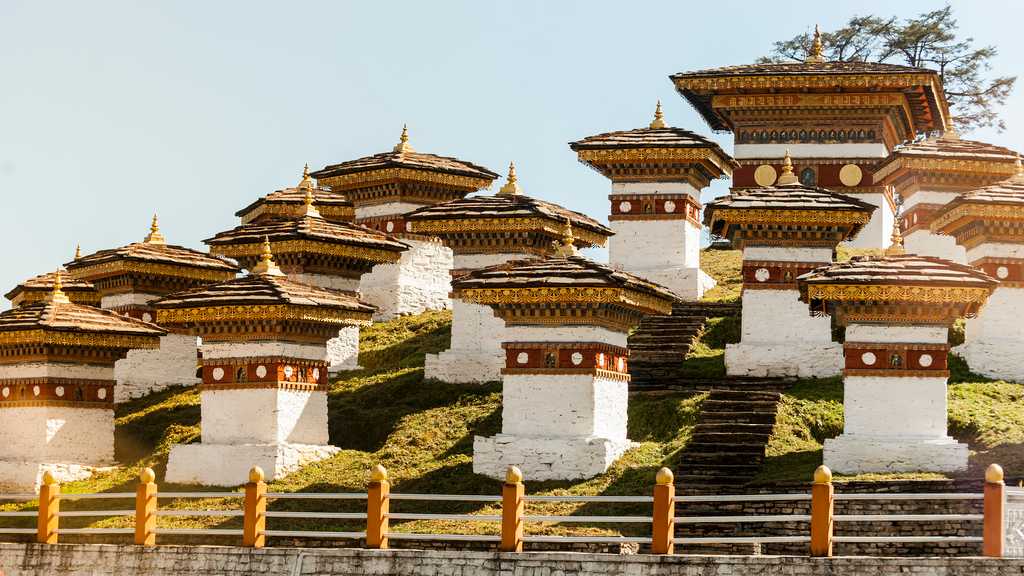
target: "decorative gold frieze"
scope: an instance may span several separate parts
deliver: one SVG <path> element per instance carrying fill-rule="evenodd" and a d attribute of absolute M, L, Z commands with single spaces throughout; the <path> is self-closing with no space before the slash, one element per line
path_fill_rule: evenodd
<path fill-rule="evenodd" d="M 584 149 L 578 151 L 578 157 L 580 161 L 594 165 L 598 165 L 614 163 L 706 162 L 715 167 L 717 171 L 727 176 L 732 176 L 732 164 L 711 148 L 662 148 L 652 147 L 650 148 L 621 148 L 599 149 Z"/>
<path fill-rule="evenodd" d="M 401 252 L 313 240 L 286 240 L 284 241 L 271 241 L 273 253 L 279 255 L 295 253 L 303 253 L 365 260 L 377 263 L 390 263 L 397 262 L 401 256 Z M 243 244 L 227 244 L 210 246 L 211 253 L 233 258 L 246 257 L 260 257 L 263 251 L 262 242 L 254 239 L 251 243 Z"/>
<path fill-rule="evenodd" d="M 579 287 L 531 287 L 529 288 L 473 288 L 457 290 L 455 293 L 464 300 L 489 305 L 517 305 L 540 304 L 564 305 L 597 304 L 615 304 L 634 308 L 659 314 L 671 314 L 672 301 L 632 290 L 617 288 Z"/>
<path fill-rule="evenodd" d="M 756 75 L 700 76 L 674 77 L 673 81 L 678 89 L 696 91 L 710 91 L 728 89 L 767 90 L 778 89 L 820 89 L 833 90 L 837 88 L 870 90 L 879 87 L 898 87 L 931 86 L 936 94 L 943 94 L 937 74 L 873 74 L 869 73 L 853 74 L 765 74 Z"/>
<path fill-rule="evenodd" d="M 69 274 L 75 278 L 92 281 L 99 278 L 118 275 L 131 275 L 136 274 L 162 276 L 209 282 L 216 282 L 225 281 L 235 278 L 236 272 L 232 270 L 223 270 L 209 269 L 182 264 L 165 264 L 125 260 L 116 260 L 109 262 L 92 265 L 85 265 L 69 270 Z"/>
<path fill-rule="evenodd" d="M 406 168 L 385 168 L 319 178 L 318 183 L 322 186 L 327 185 L 334 191 L 340 191 L 364 187 L 386 182 L 399 181 L 407 181 L 426 182 L 443 186 L 474 190 L 478 190 L 488 187 L 492 181 L 487 179 Z"/>
<path fill-rule="evenodd" d="M 863 211 L 817 210 L 785 210 L 717 207 L 714 212 L 714 219 L 723 221 L 727 224 L 778 224 L 801 225 L 846 225 L 867 224 L 870 220 L 871 214 Z"/>
<path fill-rule="evenodd" d="M 238 321 L 260 321 L 264 320 L 326 323 L 340 325 L 370 325 L 370 313 L 291 305 L 229 305 L 179 309 L 171 308 L 157 310 L 157 324 L 181 324 L 214 323 Z"/>
<path fill-rule="evenodd" d="M 931 172 L 950 172 L 989 175 L 1003 175 L 1008 178 L 1017 173 L 1014 163 L 1006 161 L 1002 162 L 957 158 L 918 157 L 896 156 L 893 160 L 887 163 L 874 173 L 873 179 L 876 184 L 882 184 L 891 175 L 900 170 Z"/>
<path fill-rule="evenodd" d="M 527 218 L 505 217 L 507 218 L 455 218 L 442 220 L 428 219 L 411 220 L 413 233 L 444 236 L 458 234 L 481 233 L 496 234 L 514 232 L 537 232 L 547 234 L 554 238 L 560 238 L 564 224 L 564 220 L 533 217 Z M 593 246 L 604 246 L 607 237 L 578 226 L 573 228 L 574 238 Z"/>
<path fill-rule="evenodd" d="M 813 300 L 848 302 L 922 302 L 926 303 L 983 304 L 991 293 L 991 289 L 976 287 L 944 287 L 909 285 L 832 284 L 828 285 L 809 284 L 806 288 L 808 299 Z"/>
<path fill-rule="evenodd" d="M 931 230 L 936 233 L 950 233 L 949 227 L 961 219 L 979 220 L 983 221 L 996 220 L 1012 221 L 1024 223 L 1024 210 L 1019 206 L 1005 204 L 987 203 L 972 203 L 966 202 L 955 206 L 951 209 L 940 214 L 931 221 Z"/>
<path fill-rule="evenodd" d="M 37 329 L 28 330 L 0 332 L 0 346 L 29 345 L 44 345 L 86 347 L 119 348 L 128 349 L 154 349 L 159 348 L 159 335 L 147 336 L 139 336 L 115 334 L 101 334 L 85 332 L 56 331 Z"/>

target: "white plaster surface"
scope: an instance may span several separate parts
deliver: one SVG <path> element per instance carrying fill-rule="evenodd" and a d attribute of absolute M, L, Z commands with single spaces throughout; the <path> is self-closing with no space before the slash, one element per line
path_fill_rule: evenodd
<path fill-rule="evenodd" d="M 1000 286 L 996 288 L 976 318 L 968 319 L 966 323 L 964 344 L 954 349 L 968 364 L 973 372 L 992 378 L 1024 383 L 1024 366 L 1020 354 L 1024 344 L 1024 323 L 1021 318 L 1024 308 L 1024 289 Z"/>
<path fill-rule="evenodd" d="M 116 362 L 114 371 L 117 382 L 115 389 L 115 402 L 122 402 L 172 387 L 193 385 L 201 381 L 195 376 L 198 365 L 198 342 L 195 336 L 176 334 L 168 334 L 160 337 L 160 349 L 144 349 L 130 350 L 125 358 Z"/>
<path fill-rule="evenodd" d="M 707 289 L 714 287 L 716 281 L 699 269 L 700 257 L 700 229 L 687 220 L 620 220 L 610 222 L 610 226 L 616 233 L 608 240 L 609 250 L 609 263 L 612 267 L 629 272 L 665 286 L 681 298 L 693 300 L 699 299 Z"/>
<path fill-rule="evenodd" d="M 359 342 L 360 328 L 355 325 L 339 329 L 338 336 L 329 340 L 326 344 L 326 353 L 330 373 L 335 373 L 360 369 L 358 362 L 359 352 Z"/>
<path fill-rule="evenodd" d="M 842 346 L 832 341 L 830 318 L 812 316 L 806 304 L 799 301 L 799 293 L 795 290 L 744 290 L 742 297 L 741 343 L 726 345 L 725 360 L 727 374 L 736 376 L 822 378 L 841 374 L 843 363 Z"/>
<path fill-rule="evenodd" d="M 94 472 L 111 469 L 107 467 L 96 467 L 65 463 L 46 463 L 24 460 L 10 460 L 0 458 L 0 490 L 21 493 L 27 492 L 38 493 L 45 472 L 50 471 L 58 483 L 72 482 L 89 478 Z"/>
<path fill-rule="evenodd" d="M 626 441 L 628 383 L 589 375 L 508 374 L 504 378 L 502 403 L 503 419 L 502 433 L 517 436 L 559 436 L 600 437 L 618 441 Z"/>
<path fill-rule="evenodd" d="M 427 354 L 425 364 L 425 378 L 447 382 L 480 383 L 501 380 L 501 371 L 505 363 L 505 353 L 501 346 L 505 332 L 505 325 L 503 320 L 495 316 L 491 307 L 461 300 L 457 298 L 452 300 L 453 311 L 450 348 L 438 354 Z"/>
<path fill-rule="evenodd" d="M 966 470 L 969 456 L 969 447 L 950 438 L 929 439 L 915 438 L 885 438 L 848 434 L 844 434 L 836 438 L 825 440 L 823 462 L 834 472 L 844 474 L 929 471 L 940 472 L 953 472 Z"/>
<path fill-rule="evenodd" d="M 824 264 L 832 262 L 833 258 L 832 249 L 825 247 L 794 247 L 772 246 L 748 246 L 744 248 L 742 257 L 744 261 L 772 261 L 787 262 L 820 263 Z"/>
<path fill-rule="evenodd" d="M 845 342 L 884 343 L 946 344 L 948 340 L 949 329 L 945 326 L 917 325 L 884 325 L 851 323 L 847 326 L 845 332 Z"/>
<path fill-rule="evenodd" d="M 332 290 L 349 291 L 358 291 L 360 282 L 358 278 L 348 278 L 339 276 L 331 275 L 307 273 L 290 273 L 288 278 L 297 282 Z"/>
<path fill-rule="evenodd" d="M 329 458 L 341 450 L 334 446 L 287 443 L 259 444 L 203 444 L 174 445 L 169 456 L 165 481 L 171 483 L 182 483 L 212 486 L 237 486 L 247 482 L 249 470 L 254 466 L 261 466 L 268 481 L 278 479 L 306 465 Z"/>
<path fill-rule="evenodd" d="M 109 466 L 114 463 L 114 418 L 113 409 L 40 406 L 0 408 L 0 444 L 3 448 L 0 454 L 0 487 L 19 487 L 34 489 L 43 465 L 65 470 L 70 474 L 88 474 L 80 468 Z"/>
<path fill-rule="evenodd" d="M 616 195 L 637 194 L 670 194 L 674 195 L 683 194 L 687 194 L 699 201 L 700 191 L 688 183 L 684 182 L 666 182 L 612 182 L 611 185 L 612 194 Z"/>
<path fill-rule="evenodd" d="M 525 253 L 489 253 L 487 254 L 455 254 L 453 268 L 457 270 L 473 270 L 506 263 L 510 261 L 519 260 L 536 259 L 536 255 Z"/>
<path fill-rule="evenodd" d="M 114 380 L 114 366 L 74 364 L 70 363 L 38 362 L 0 365 L 0 379 L 31 378 L 38 378 L 53 377 L 83 379 L 108 380 Z"/>
<path fill-rule="evenodd" d="M 239 358 L 248 358 L 268 356 L 281 356 L 318 361 L 325 360 L 325 351 L 323 346 L 312 344 L 306 344 L 286 342 L 207 342 L 202 345 L 203 359 Z"/>
<path fill-rule="evenodd" d="M 202 433 L 203 442 L 210 444 L 260 444 L 288 443 L 320 445 L 328 443 L 327 397 L 324 391 L 304 391 L 269 389 L 252 389 L 205 390 L 201 393 Z"/>
<path fill-rule="evenodd" d="M 599 342 L 621 347 L 627 347 L 627 334 L 598 326 L 576 325 L 541 326 L 520 325 L 506 326 L 505 342 Z"/>
<path fill-rule="evenodd" d="M 503 480 L 508 466 L 515 465 L 521 469 L 527 482 L 536 481 L 589 478 L 604 472 L 633 445 L 628 441 L 617 442 L 606 438 L 594 437 L 541 437 L 535 436 L 523 437 L 501 434 L 491 437 L 475 436 L 473 450 L 473 472 Z"/>
<path fill-rule="evenodd" d="M 363 300 L 378 307 L 374 320 L 387 320 L 402 315 L 417 314 L 427 310 L 441 310 L 450 307 L 449 294 L 451 290 L 451 272 L 454 260 L 452 250 L 437 242 L 428 242 L 412 240 L 402 240 L 411 247 L 403 253 L 399 262 L 379 264 L 361 278 L 360 289 Z"/>
<path fill-rule="evenodd" d="M 844 243 L 848 247 L 857 249 L 866 248 L 888 248 L 891 244 L 891 237 L 895 221 L 895 212 L 882 193 L 860 193 L 852 196 L 858 199 L 876 206 L 867 225 L 862 228 L 854 238 Z"/>
<path fill-rule="evenodd" d="M 734 148 L 733 157 L 737 159 L 753 158 L 758 159 L 782 159 L 788 149 L 792 158 L 885 158 L 889 153 L 884 143 L 847 143 L 825 144 L 804 143 L 778 144 L 736 144 Z"/>
<path fill-rule="evenodd" d="M 1024 244 L 993 243 L 984 243 L 973 248 L 967 253 L 967 257 L 970 262 L 974 262 L 979 259 L 986 257 L 1005 258 L 1024 258 Z"/>
<path fill-rule="evenodd" d="M 396 202 L 389 202 L 387 203 L 355 207 L 355 219 L 371 218 L 382 216 L 400 216 L 419 208 L 429 204 L 419 203 Z"/>
<path fill-rule="evenodd" d="M 957 244 L 955 238 L 951 236 L 933 234 L 925 230 L 917 230 L 904 235 L 904 247 L 907 253 L 943 258 L 962 264 L 967 264 L 967 256 L 964 247 Z"/>
<path fill-rule="evenodd" d="M 927 190 L 918 190 L 911 194 L 903 196 L 904 200 L 902 206 L 904 211 L 908 210 L 919 204 L 935 204 L 944 205 L 958 197 L 960 195 L 955 192 Z"/>
<path fill-rule="evenodd" d="M 154 300 L 160 298 L 160 296 L 151 294 L 139 293 L 123 293 L 118 294 L 102 296 L 100 302 L 100 307 L 106 309 L 121 306 L 132 305 L 145 306 Z"/>

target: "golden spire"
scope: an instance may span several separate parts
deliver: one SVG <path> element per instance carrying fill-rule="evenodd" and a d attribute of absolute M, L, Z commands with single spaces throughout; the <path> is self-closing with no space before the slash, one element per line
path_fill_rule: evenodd
<path fill-rule="evenodd" d="M 885 254 L 888 255 L 901 255 L 905 253 L 901 231 L 900 218 L 898 214 L 894 222 L 891 238 L 891 243 L 890 247 L 886 249 Z"/>
<path fill-rule="evenodd" d="M 273 259 L 269 237 L 265 236 L 263 243 L 260 261 L 255 265 L 251 271 L 254 274 L 277 276 L 283 276 L 285 275 L 276 264 Z"/>
<path fill-rule="evenodd" d="M 314 205 L 313 185 L 304 186 L 305 191 L 304 202 L 304 206 L 302 214 L 303 216 L 319 218 L 322 217 L 318 210 Z M 307 173 L 306 178 L 308 178 L 308 165 L 307 168 Z M 301 182 L 299 187 L 302 187 Z"/>
<path fill-rule="evenodd" d="M 145 238 L 144 242 L 148 244 L 166 244 L 166 240 L 163 234 L 160 232 L 157 213 L 154 213 L 152 220 L 149 234 Z"/>
<path fill-rule="evenodd" d="M 70 303 L 69 299 L 62 289 L 61 269 L 59 267 L 55 273 L 52 293 L 48 299 L 48 302 L 55 303 Z"/>
<path fill-rule="evenodd" d="M 393 152 L 401 154 L 408 152 L 413 152 L 414 150 L 408 142 L 409 138 L 408 134 L 407 125 L 403 124 L 403 129 L 400 138 L 400 142 L 393 148 Z"/>
<path fill-rule="evenodd" d="M 783 160 L 782 173 L 779 177 L 776 183 L 778 185 L 788 185 L 799 184 L 799 181 L 795 175 L 789 149 L 787 149 Z"/>
<path fill-rule="evenodd" d="M 821 37 L 820 29 L 818 25 L 816 25 L 811 50 L 805 62 L 810 63 L 823 63 L 825 60 L 823 54 L 823 47 Z"/>
<path fill-rule="evenodd" d="M 666 128 L 667 126 L 664 120 L 660 99 L 657 102 L 656 108 L 653 121 L 649 124 L 649 128 L 653 129 Z"/>
<path fill-rule="evenodd" d="M 506 195 L 513 196 L 523 193 L 517 181 L 517 176 L 515 170 L 514 162 L 510 162 L 508 175 L 506 184 L 501 187 L 498 194 L 501 195 Z"/>
<path fill-rule="evenodd" d="M 305 189 L 310 190 L 315 187 L 312 179 L 309 173 L 309 167 L 307 162 L 304 167 L 301 182 L 297 185 L 297 189 Z"/>
<path fill-rule="evenodd" d="M 77 244 L 76 247 L 74 255 L 74 259 L 76 260 L 82 257 L 81 251 L 80 244 Z"/>
<path fill-rule="evenodd" d="M 566 258 L 578 255 L 577 249 L 575 245 L 575 240 L 570 220 L 567 218 L 563 227 L 561 240 L 552 242 L 554 250 L 553 256 L 559 258 Z"/>

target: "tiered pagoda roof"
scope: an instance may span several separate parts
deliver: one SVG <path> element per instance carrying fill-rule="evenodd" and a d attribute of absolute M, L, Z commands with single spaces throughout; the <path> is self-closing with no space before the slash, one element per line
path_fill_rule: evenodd
<path fill-rule="evenodd" d="M 933 178 L 940 173 L 960 173 L 982 179 L 989 182 L 1011 176 L 1016 172 L 1015 164 L 1020 155 L 1016 152 L 1004 147 L 982 142 L 962 139 L 953 130 L 948 130 L 941 136 L 933 137 L 897 146 L 890 155 L 878 168 L 873 175 L 875 183 L 894 183 L 906 175 L 914 174 Z"/>
<path fill-rule="evenodd" d="M 405 216 L 412 224 L 412 232 L 440 237 L 459 254 L 489 251 L 516 252 L 526 251 L 543 255 L 552 253 L 551 243 L 561 237 L 565 222 L 569 222 L 575 231 L 575 242 L 578 247 L 602 246 L 614 232 L 594 219 L 556 204 L 525 195 L 520 191 L 514 165 L 510 165 L 508 182 L 497 195 L 472 196 L 418 209 Z"/>
<path fill-rule="evenodd" d="M 1017 174 L 1013 177 L 1000 182 L 965 193 L 938 209 L 931 224 L 931 229 L 935 232 L 955 236 L 959 244 L 969 247 L 985 242 L 1024 243 L 1024 173 L 1018 160 L 1016 166 Z"/>
<path fill-rule="evenodd" d="M 946 323 L 960 317 L 976 314 L 996 286 L 997 280 L 975 268 L 939 258 L 914 255 L 890 255 L 883 257 L 855 257 L 849 261 L 820 267 L 797 278 L 802 301 L 810 303 L 812 310 L 839 314 L 841 320 L 865 322 L 893 322 Z"/>
<path fill-rule="evenodd" d="M 283 189 L 270 193 L 235 213 L 241 220 L 242 224 L 271 218 L 290 217 L 304 214 L 304 204 L 307 193 L 310 192 L 320 214 L 326 219 L 334 221 L 349 222 L 354 219 L 354 206 L 344 195 L 316 186 L 308 170 L 308 164 L 304 169 L 302 179 L 296 187 Z"/>
<path fill-rule="evenodd" d="M 31 278 L 20 283 L 4 296 L 16 307 L 45 300 L 50 297 L 57 279 L 57 272 L 51 272 Z M 63 291 L 72 303 L 94 306 L 99 306 L 101 298 L 99 293 L 91 282 L 71 277 L 65 274 L 61 279 Z"/>

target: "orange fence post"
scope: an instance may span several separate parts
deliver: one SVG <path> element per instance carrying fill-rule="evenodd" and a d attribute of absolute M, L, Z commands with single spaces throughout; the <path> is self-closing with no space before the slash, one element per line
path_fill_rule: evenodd
<path fill-rule="evenodd" d="M 821 464 L 814 472 L 814 481 L 811 491 L 811 539 L 810 546 L 811 556 L 818 557 L 832 557 L 832 550 L 834 503 L 834 488 L 832 482 L 832 471 L 827 467 Z"/>
<path fill-rule="evenodd" d="M 366 547 L 374 549 L 386 549 L 388 545 L 389 522 L 390 488 L 387 471 L 382 465 L 378 464 L 371 469 L 371 480 L 368 487 L 367 500 L 367 516 Z"/>
<path fill-rule="evenodd" d="M 991 464 L 987 469 L 985 475 L 983 515 L 983 555 L 989 557 L 1002 557 L 1004 553 L 1005 525 L 1004 507 L 1005 503 L 1005 494 L 1004 473 L 1002 467 L 997 464 Z"/>
<path fill-rule="evenodd" d="M 144 468 L 140 473 L 136 494 L 135 545 L 156 546 L 156 532 L 157 488 L 154 471 L 150 468 Z"/>
<path fill-rule="evenodd" d="M 506 473 L 506 480 L 502 487 L 502 501 L 501 544 L 500 551 L 505 552 L 522 552 L 523 548 L 525 501 L 525 487 L 523 483 L 523 474 L 517 466 L 509 466 Z"/>
<path fill-rule="evenodd" d="M 651 551 L 655 554 L 672 554 L 674 550 L 675 512 L 675 487 L 673 483 L 674 477 L 672 471 L 666 467 L 662 467 L 657 473 L 653 496 L 654 500 L 653 505 L 652 538 Z"/>
<path fill-rule="evenodd" d="M 39 494 L 39 500 L 37 534 L 37 543 L 54 544 L 58 543 L 58 536 L 60 501 L 60 486 L 53 477 L 52 472 L 48 470 L 44 472 Z"/>
<path fill-rule="evenodd" d="M 243 546 L 258 548 L 264 547 L 265 543 L 266 511 L 267 503 L 266 493 L 267 489 L 264 480 L 265 476 L 263 470 L 258 466 L 254 466 L 249 472 L 249 481 L 245 486 L 243 537 Z"/>

